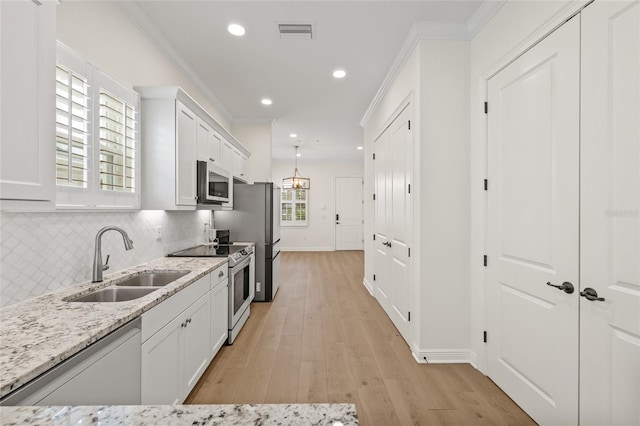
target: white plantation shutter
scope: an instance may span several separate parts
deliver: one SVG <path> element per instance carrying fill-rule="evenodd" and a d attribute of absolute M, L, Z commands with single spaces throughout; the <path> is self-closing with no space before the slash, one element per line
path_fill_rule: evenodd
<path fill-rule="evenodd" d="M 135 108 L 100 88 L 100 176 L 99 180 L 101 189 L 106 190 L 129 192 L 135 192 L 136 186 L 136 129 L 137 125 Z"/>
<path fill-rule="evenodd" d="M 280 218 L 282 226 L 308 226 L 308 191 L 299 189 L 282 189 L 281 196 L 281 216 Z"/>
<path fill-rule="evenodd" d="M 89 86 L 86 78 L 59 64 L 56 68 L 56 184 L 61 185 L 87 189 L 89 170 L 88 159 L 89 117 L 90 107 Z"/>
<path fill-rule="evenodd" d="M 89 207 L 110 208 L 140 208 L 140 145 L 138 117 L 139 98 L 136 92 L 122 85 L 94 67 L 58 41 L 57 50 L 56 87 L 56 126 L 57 208 L 75 208 Z"/>

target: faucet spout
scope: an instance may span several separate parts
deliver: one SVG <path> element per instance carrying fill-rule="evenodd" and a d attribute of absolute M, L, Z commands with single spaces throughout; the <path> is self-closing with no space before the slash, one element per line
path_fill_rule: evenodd
<path fill-rule="evenodd" d="M 103 281 L 103 270 L 107 269 L 109 265 L 103 265 L 102 260 L 101 245 L 102 235 L 108 231 L 112 230 L 117 231 L 122 235 L 124 243 L 125 250 L 129 250 L 133 249 L 133 241 L 129 237 L 126 231 L 116 226 L 106 226 L 98 231 L 95 240 L 95 248 L 92 272 L 92 282 L 99 282 Z"/>

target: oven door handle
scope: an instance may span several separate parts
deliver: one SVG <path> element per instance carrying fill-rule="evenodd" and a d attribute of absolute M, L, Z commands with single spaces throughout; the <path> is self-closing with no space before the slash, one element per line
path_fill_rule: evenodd
<path fill-rule="evenodd" d="M 238 269 L 241 269 L 248 265 L 251 261 L 251 257 L 250 256 L 241 262 L 230 268 L 231 271 L 234 271 Z"/>

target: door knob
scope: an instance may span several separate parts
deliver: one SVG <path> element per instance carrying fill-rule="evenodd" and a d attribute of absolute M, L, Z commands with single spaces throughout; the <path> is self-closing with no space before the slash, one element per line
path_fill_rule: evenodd
<path fill-rule="evenodd" d="M 605 298 L 599 297 L 597 292 L 595 289 L 587 287 L 584 291 L 580 292 L 580 296 L 584 297 L 589 300 L 592 301 L 605 301 Z"/>
<path fill-rule="evenodd" d="M 569 282 L 564 281 L 561 285 L 555 285 L 550 282 L 547 282 L 547 285 L 550 286 L 557 288 L 563 291 L 568 294 L 572 294 L 574 291 L 574 286 Z"/>

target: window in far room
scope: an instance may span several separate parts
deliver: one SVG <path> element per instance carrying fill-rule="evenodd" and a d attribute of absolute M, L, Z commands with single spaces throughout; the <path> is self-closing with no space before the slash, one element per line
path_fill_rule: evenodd
<path fill-rule="evenodd" d="M 281 195 L 281 226 L 308 226 L 308 190 L 300 189 L 283 189 Z"/>

